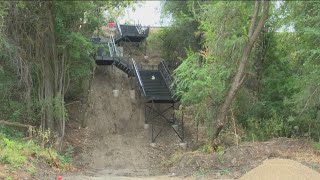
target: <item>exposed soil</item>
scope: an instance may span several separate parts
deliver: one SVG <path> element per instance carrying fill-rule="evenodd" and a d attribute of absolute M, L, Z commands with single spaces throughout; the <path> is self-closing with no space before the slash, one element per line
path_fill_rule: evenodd
<path fill-rule="evenodd" d="M 279 139 L 274 139 L 267 142 L 254 142 L 256 143 L 248 142 L 244 143 L 238 146 L 233 146 L 223 150 L 223 153 L 213 153 L 207 154 L 202 152 L 196 151 L 183 152 L 179 154 L 176 154 L 176 159 L 170 170 L 177 172 L 177 175 L 182 175 L 187 176 L 192 174 L 201 176 L 204 175 L 214 178 L 231 178 L 229 179 L 239 178 L 244 174 L 261 164 L 265 159 L 279 158 L 296 160 L 319 172 L 320 170 L 320 156 L 311 146 L 310 142 L 304 139 L 299 139 L 277 138 Z"/>
<path fill-rule="evenodd" d="M 306 165 L 319 172 L 320 166 L 320 156 L 311 146 L 310 142 L 304 139 L 294 139 L 280 138 L 271 140 L 267 142 L 248 142 L 222 149 L 219 153 L 206 153 L 197 149 L 194 143 L 195 135 L 195 130 L 191 128 L 192 120 L 187 118 L 187 138 L 189 145 L 188 149 L 184 150 L 179 147 L 179 139 L 169 127 L 165 128 L 157 140 L 157 145 L 154 149 L 150 145 L 150 131 L 143 128 L 144 123 L 143 104 L 142 100 L 136 91 L 134 100 L 130 96 L 130 90 L 134 88 L 134 82 L 118 69 L 109 66 L 96 69 L 95 77 L 92 82 L 88 103 L 80 105 L 76 103 L 70 105 L 69 109 L 72 120 L 68 127 L 67 142 L 71 144 L 75 147 L 75 157 L 74 161 L 77 166 L 77 171 L 70 174 L 64 174 L 65 179 L 126 179 L 125 177 L 135 178 L 142 177 L 152 179 L 181 178 L 230 179 L 234 179 L 239 178 L 252 169 L 262 164 L 263 160 L 275 158 L 293 159 Z M 86 122 L 87 128 L 81 128 L 79 123 L 75 123 L 75 121 L 81 122 L 83 118 Z M 119 89 L 119 97 L 114 97 L 112 93 L 113 89 Z"/>
<path fill-rule="evenodd" d="M 294 139 L 280 138 L 271 140 L 267 142 L 250 142 L 242 143 L 238 146 L 234 145 L 224 147 L 218 152 L 207 153 L 200 150 L 198 145 L 207 140 L 205 130 L 200 128 L 197 136 L 196 130 L 193 125 L 192 117 L 186 116 L 186 137 L 189 147 L 185 150 L 179 147 L 179 139 L 169 125 L 165 127 L 156 141 L 156 147 L 152 148 L 150 144 L 151 137 L 150 129 L 144 129 L 144 104 L 137 88 L 135 80 L 127 77 L 123 72 L 112 66 L 97 67 L 91 86 L 87 102 L 75 102 L 68 105 L 70 121 L 67 128 L 66 143 L 74 146 L 74 162 L 77 171 L 63 174 L 64 179 L 138 179 L 142 178 L 147 179 L 199 179 L 237 179 L 249 172 L 243 179 L 248 179 L 262 176 L 270 170 L 268 159 L 279 158 L 295 160 L 293 168 L 298 167 L 306 172 L 312 171 L 316 176 L 320 169 L 320 155 L 311 146 L 310 142 L 305 139 Z M 146 59 L 140 54 L 130 53 L 139 64 L 157 64 L 161 59 L 153 58 L 152 62 Z M 113 96 L 113 90 L 119 90 L 119 97 Z M 130 90 L 135 90 L 135 98 L 130 97 Z M 83 121 L 86 128 L 80 127 Z M 296 162 L 303 164 L 313 169 L 308 168 Z M 129 52 L 127 46 L 124 52 Z M 163 120 L 159 125 L 165 125 Z M 262 171 L 258 166 L 262 165 Z M 259 169 L 252 169 L 258 167 Z"/>
<path fill-rule="evenodd" d="M 130 176 L 141 176 L 168 175 L 168 167 L 162 165 L 164 161 L 174 152 L 178 149 L 180 149 L 179 144 L 180 140 L 176 134 L 172 131 L 170 126 L 166 126 L 156 141 L 156 147 L 152 148 L 150 144 L 151 139 L 150 134 L 150 129 L 144 129 L 144 105 L 142 99 L 136 91 L 134 99 L 130 95 L 130 91 L 135 89 L 135 80 L 129 78 L 122 72 L 116 68 L 110 66 L 106 67 L 97 67 L 95 76 L 92 82 L 87 105 L 79 105 L 80 103 L 69 104 L 70 117 L 76 121 L 80 122 L 84 119 L 87 127 L 82 129 L 78 123 L 71 123 L 68 127 L 67 142 L 71 144 L 75 147 L 75 162 L 78 167 L 78 170 L 87 175 L 107 175 Z M 114 98 L 113 91 L 115 89 L 119 90 L 119 96 Z"/>

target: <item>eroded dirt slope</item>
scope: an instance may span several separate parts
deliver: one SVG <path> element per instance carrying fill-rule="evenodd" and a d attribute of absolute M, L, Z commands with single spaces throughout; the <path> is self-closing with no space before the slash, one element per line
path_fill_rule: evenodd
<path fill-rule="evenodd" d="M 141 104 L 139 100 L 130 98 L 130 90 L 131 88 L 130 81 L 125 74 L 110 66 L 108 67 L 99 67 L 96 71 L 95 77 L 93 80 L 89 97 L 89 105 L 85 117 L 86 124 L 90 131 L 89 141 L 89 147 L 86 152 L 82 154 L 83 160 L 91 169 L 98 170 L 104 170 L 123 171 L 119 174 L 130 172 L 135 172 L 142 175 L 148 175 L 148 169 L 149 165 L 146 153 L 148 152 L 148 140 L 146 135 L 148 132 L 143 129 L 143 117 L 141 117 Z M 114 97 L 112 91 L 117 88 L 119 91 L 119 97 Z"/>
<path fill-rule="evenodd" d="M 169 126 L 165 128 L 157 140 L 157 148 L 150 147 L 150 129 L 144 129 L 144 108 L 143 99 L 139 96 L 139 92 L 135 92 L 135 98 L 130 97 L 130 90 L 135 89 L 135 80 L 129 78 L 122 72 L 116 68 L 111 66 L 106 66 L 96 68 L 95 76 L 92 81 L 91 88 L 89 95 L 88 103 L 85 110 L 84 117 L 87 128 L 85 129 L 88 133 L 87 138 L 81 138 L 86 148 L 82 148 L 82 152 L 76 156 L 75 160 L 80 169 L 84 169 L 84 174 L 91 175 L 106 175 L 137 176 L 143 176 L 167 174 L 167 169 L 163 165 L 163 160 L 169 157 L 178 148 L 179 140 Z M 119 96 L 114 98 L 113 91 L 115 89 L 119 90 Z"/>

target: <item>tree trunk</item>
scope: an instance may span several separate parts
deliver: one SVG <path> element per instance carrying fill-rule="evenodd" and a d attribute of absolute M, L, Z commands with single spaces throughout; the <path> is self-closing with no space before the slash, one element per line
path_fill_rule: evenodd
<path fill-rule="evenodd" d="M 219 107 L 219 109 L 216 120 L 213 127 L 214 132 L 212 140 L 212 145 L 215 149 L 219 143 L 218 138 L 219 134 L 225 125 L 226 123 L 226 119 L 227 113 L 230 107 L 245 78 L 245 69 L 249 59 L 253 46 L 257 39 L 268 17 L 269 7 L 269 1 L 265 0 L 264 0 L 263 7 L 262 17 L 260 19 L 258 25 L 256 25 L 256 22 L 258 18 L 260 4 L 259 0 L 256 0 L 254 10 L 253 16 L 251 22 L 250 28 L 248 34 L 249 39 L 245 47 L 243 52 L 242 57 L 230 88 L 227 95 L 224 100 L 223 104 Z"/>

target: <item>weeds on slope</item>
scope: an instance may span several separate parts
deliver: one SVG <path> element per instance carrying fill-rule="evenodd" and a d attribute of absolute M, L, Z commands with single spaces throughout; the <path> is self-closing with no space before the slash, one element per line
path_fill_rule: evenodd
<path fill-rule="evenodd" d="M 72 159 L 71 153 L 66 153 L 66 155 L 61 155 L 57 152 L 51 148 L 43 148 L 37 144 L 33 140 L 23 141 L 15 140 L 7 137 L 3 134 L 0 133 L 0 165 L 5 165 L 7 173 L 0 173 L 0 178 L 7 178 L 9 173 L 11 175 L 18 171 L 23 171 L 29 176 L 35 176 L 37 173 L 37 168 L 39 164 L 44 164 L 53 169 L 57 171 L 63 171 L 72 170 L 73 168 L 71 163 Z"/>

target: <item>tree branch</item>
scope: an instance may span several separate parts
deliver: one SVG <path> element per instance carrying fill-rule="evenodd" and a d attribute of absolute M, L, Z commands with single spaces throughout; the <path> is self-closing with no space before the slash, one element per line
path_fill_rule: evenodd
<path fill-rule="evenodd" d="M 19 123 L 15 122 L 10 122 L 2 120 L 0 120 L 0 124 L 6 125 L 9 126 L 17 127 L 22 128 L 29 128 L 34 126 Z"/>
<path fill-rule="evenodd" d="M 27 128 L 28 130 L 28 136 L 29 138 L 32 137 L 32 133 L 33 133 L 34 126 L 23 124 L 15 122 L 10 122 L 2 120 L 0 120 L 0 124 L 1 124 L 13 127 L 23 128 Z"/>
<path fill-rule="evenodd" d="M 251 23 L 251 27 L 250 25 L 248 36 L 249 34 L 249 38 L 251 37 L 254 31 L 254 28 L 256 24 L 256 22 L 258 15 L 260 5 L 260 1 L 258 0 L 256 0 L 255 3 L 254 11 L 253 16 Z"/>
<path fill-rule="evenodd" d="M 313 92 L 308 99 L 305 105 L 304 106 L 304 107 L 300 113 L 299 114 L 300 117 L 303 112 L 304 112 L 308 105 L 310 101 L 313 96 L 318 90 L 320 86 L 319 87 L 320 83 L 316 86 L 318 86 Z"/>

